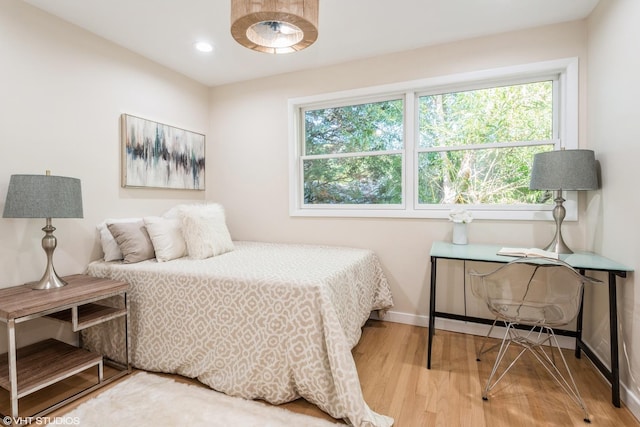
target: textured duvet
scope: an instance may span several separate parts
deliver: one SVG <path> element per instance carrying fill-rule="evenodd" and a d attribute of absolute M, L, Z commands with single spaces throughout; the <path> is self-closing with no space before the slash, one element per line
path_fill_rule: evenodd
<path fill-rule="evenodd" d="M 134 264 L 94 261 L 87 267 L 90 275 L 129 282 L 131 364 L 145 370 L 178 374 L 194 378 L 218 391 L 248 399 L 262 399 L 275 405 L 302 397 L 336 418 L 345 420 L 355 426 L 391 426 L 393 419 L 373 412 L 364 401 L 351 350 L 360 339 L 362 327 L 373 310 L 388 310 L 393 304 L 389 286 L 376 255 L 369 250 L 320 246 L 247 242 L 234 242 L 235 251 L 202 260 L 184 258 L 161 263 L 151 260 Z M 86 330 L 82 336 L 85 346 L 115 359 L 122 358 L 113 343 L 121 342 L 122 326 L 112 322 Z"/>

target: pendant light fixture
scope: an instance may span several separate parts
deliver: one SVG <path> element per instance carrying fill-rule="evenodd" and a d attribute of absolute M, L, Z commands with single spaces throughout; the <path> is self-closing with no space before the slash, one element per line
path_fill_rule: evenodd
<path fill-rule="evenodd" d="M 250 49 L 261 52 L 278 54 L 299 51 L 309 46 L 315 42 L 318 36 L 318 22 L 319 0 L 231 0 L 231 34 L 238 43 Z"/>

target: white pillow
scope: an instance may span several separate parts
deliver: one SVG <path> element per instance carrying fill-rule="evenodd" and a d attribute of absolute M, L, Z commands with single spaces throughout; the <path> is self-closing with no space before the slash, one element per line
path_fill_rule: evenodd
<path fill-rule="evenodd" d="M 186 244 L 187 250 L 189 257 L 196 259 L 202 259 L 222 254 L 233 250 L 234 246 L 229 232 L 225 222 L 224 208 L 218 204 L 206 204 L 204 205 L 180 205 L 180 211 L 182 222 L 182 231 Z"/>
<path fill-rule="evenodd" d="M 109 230 L 108 231 L 107 223 L 120 223 L 135 222 L 140 220 L 140 218 L 125 218 L 121 219 L 107 219 L 96 226 L 98 230 L 105 261 L 123 260 L 123 255 L 119 248 L 118 244 Z"/>
<path fill-rule="evenodd" d="M 195 206 L 206 206 L 201 204 L 198 205 L 180 204 L 173 207 L 164 213 L 162 214 L 162 218 L 173 219 L 180 219 L 181 221 L 181 215 L 182 210 L 184 207 Z"/>
<path fill-rule="evenodd" d="M 143 217 L 146 228 L 154 248 L 157 262 L 163 262 L 183 257 L 187 255 L 187 250 L 185 241 L 182 234 L 181 222 L 178 218 L 173 219 L 157 217 Z"/>

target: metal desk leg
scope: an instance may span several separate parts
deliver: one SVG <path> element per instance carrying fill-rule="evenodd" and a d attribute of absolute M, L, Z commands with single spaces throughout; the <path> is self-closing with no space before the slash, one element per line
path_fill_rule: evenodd
<path fill-rule="evenodd" d="M 435 318 L 436 296 L 436 274 L 437 258 L 432 256 L 431 259 L 430 291 L 430 300 L 429 319 L 428 338 L 427 361 L 427 369 L 431 369 L 431 361 L 433 338 L 435 326 Z"/>
<path fill-rule="evenodd" d="M 15 421 L 18 417 L 18 397 L 17 374 L 16 342 L 15 329 L 15 321 L 11 318 L 7 323 L 8 351 L 8 363 L 9 375 L 10 389 L 11 415 Z"/>
<path fill-rule="evenodd" d="M 609 272 L 609 312 L 611 356 L 611 375 L 612 397 L 612 402 L 615 407 L 620 407 L 620 383 L 618 345 L 618 331 L 617 308 L 616 274 L 613 272 Z"/>
<path fill-rule="evenodd" d="M 580 343 L 582 340 L 583 322 L 584 300 L 584 285 L 582 289 L 581 301 L 579 310 L 576 322 L 576 335 L 575 358 L 581 358 L 581 352 Z M 581 275 L 585 276 L 585 270 L 581 269 L 579 271 Z"/>

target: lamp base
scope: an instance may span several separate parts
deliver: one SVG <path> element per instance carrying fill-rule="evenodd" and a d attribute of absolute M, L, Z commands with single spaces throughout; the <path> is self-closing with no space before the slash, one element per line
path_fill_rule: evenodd
<path fill-rule="evenodd" d="M 555 200 L 556 205 L 552 212 L 556 227 L 555 235 L 552 241 L 544 250 L 560 254 L 572 254 L 573 252 L 566 244 L 563 239 L 561 231 L 562 227 L 562 222 L 565 217 L 566 211 L 563 205 L 565 200 L 562 196 L 562 190 L 557 190 Z"/>
<path fill-rule="evenodd" d="M 554 239 L 544 250 L 551 252 L 553 252 L 559 254 L 570 254 L 574 253 L 565 243 L 562 239 L 562 236 L 558 236 L 561 238 L 558 241 L 555 237 Z"/>
<path fill-rule="evenodd" d="M 42 240 L 42 246 L 45 251 L 47 258 L 47 265 L 45 271 L 40 281 L 28 283 L 32 289 L 41 290 L 60 288 L 66 285 L 68 283 L 57 275 L 53 265 L 53 253 L 57 245 L 57 240 L 53 234 L 56 228 L 51 225 L 51 218 L 46 218 L 46 226 L 42 230 L 46 233 Z"/>
<path fill-rule="evenodd" d="M 46 274 L 38 281 L 27 283 L 31 288 L 37 290 L 44 290 L 51 289 L 60 288 L 66 285 L 68 283 L 55 274 L 52 276 Z"/>

